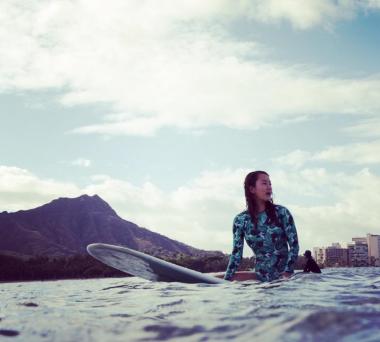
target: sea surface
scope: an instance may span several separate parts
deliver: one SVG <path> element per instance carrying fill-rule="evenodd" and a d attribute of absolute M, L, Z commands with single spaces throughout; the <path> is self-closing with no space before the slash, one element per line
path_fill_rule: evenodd
<path fill-rule="evenodd" d="M 137 278 L 124 278 L 8 283 L 0 283 L 0 341 L 154 341 L 159 340 L 182 341 L 335 341 L 380 341 L 380 268 L 342 268 L 324 270 L 322 275 L 314 274 L 298 275 L 287 281 L 259 284 L 252 282 L 211 285 L 151 282 Z"/>

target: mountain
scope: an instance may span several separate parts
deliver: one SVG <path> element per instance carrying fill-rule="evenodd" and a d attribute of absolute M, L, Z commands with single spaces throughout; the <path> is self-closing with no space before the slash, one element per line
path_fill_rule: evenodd
<path fill-rule="evenodd" d="M 86 246 L 91 243 L 99 242 L 126 246 L 155 255 L 170 255 L 178 253 L 193 255 L 223 254 L 219 252 L 209 252 L 197 249 L 149 230 L 119 217 L 109 204 L 96 195 L 92 196 L 83 195 L 77 198 L 60 198 L 42 206 L 29 210 L 25 210 L 12 213 L 4 212 L 0 213 L 0 253 L 6 254 L 28 256 L 38 255 L 49 256 L 64 256 L 78 254 L 86 254 Z"/>

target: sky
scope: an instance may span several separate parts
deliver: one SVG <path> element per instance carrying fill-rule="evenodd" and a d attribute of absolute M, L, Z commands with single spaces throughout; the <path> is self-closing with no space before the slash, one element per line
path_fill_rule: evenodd
<path fill-rule="evenodd" d="M 275 202 L 288 208 L 294 216 L 298 232 L 301 250 L 328 246 L 333 242 L 347 243 L 354 237 L 380 233 L 380 0 L 110 0 L 106 2 L 98 0 L 1 0 L 0 8 L 0 211 L 12 212 L 37 207 L 59 197 L 72 197 L 97 194 L 110 204 L 122 218 L 169 237 L 199 248 L 230 253 L 232 246 L 232 223 L 234 216 L 245 209 L 243 183 L 246 173 L 255 170 L 266 170 L 271 176 Z M 245 257 L 252 253 L 245 247 Z"/>

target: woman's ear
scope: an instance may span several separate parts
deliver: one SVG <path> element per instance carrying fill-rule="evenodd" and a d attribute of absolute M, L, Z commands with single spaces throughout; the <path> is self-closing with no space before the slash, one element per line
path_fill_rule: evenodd
<path fill-rule="evenodd" d="M 249 189 L 249 190 L 251 194 L 255 194 L 255 187 L 254 186 L 250 186 Z"/>

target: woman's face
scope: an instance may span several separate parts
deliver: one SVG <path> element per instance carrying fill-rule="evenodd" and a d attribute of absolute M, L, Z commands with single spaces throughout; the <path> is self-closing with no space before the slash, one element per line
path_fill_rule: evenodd
<path fill-rule="evenodd" d="M 257 200 L 262 201 L 267 201 L 271 200 L 272 196 L 272 191 L 271 182 L 269 176 L 265 174 L 259 174 L 258 178 L 256 182 L 255 186 L 250 186 L 250 192 L 255 196 Z"/>

